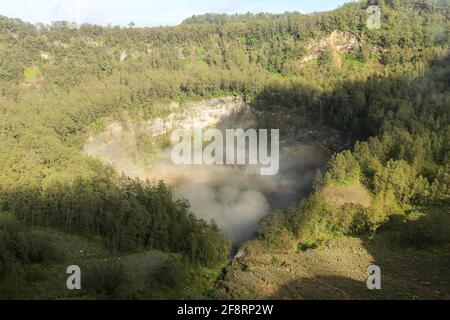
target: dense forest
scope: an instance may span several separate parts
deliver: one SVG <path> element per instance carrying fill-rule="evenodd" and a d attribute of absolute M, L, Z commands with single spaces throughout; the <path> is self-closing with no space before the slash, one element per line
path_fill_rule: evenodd
<path fill-rule="evenodd" d="M 326 173 L 318 172 L 314 185 L 315 193 L 297 208 L 291 208 L 268 217 L 264 223 L 265 229 L 262 236 L 273 245 L 291 245 L 297 241 L 304 245 L 314 245 L 340 234 L 358 234 L 368 232 L 375 233 L 381 227 L 391 224 L 398 224 L 400 220 L 406 222 L 419 216 L 424 222 L 415 224 L 413 230 L 404 230 L 407 244 L 423 246 L 438 243 L 448 243 L 450 234 L 448 215 L 450 206 L 449 188 L 450 164 L 449 144 L 450 138 L 449 115 L 449 57 L 431 62 L 430 70 L 416 78 L 375 76 L 365 81 L 345 81 L 330 93 L 314 97 L 313 109 L 301 108 L 301 113 L 352 133 L 358 139 L 353 150 L 335 154 L 331 160 Z M 360 184 L 368 189 L 373 200 L 371 206 L 349 204 L 338 208 L 326 202 L 328 187 L 352 186 Z M 281 103 L 295 113 L 299 103 L 294 92 L 309 91 L 300 85 L 293 83 L 276 94 L 272 104 Z M 258 97 L 258 104 L 269 105 L 276 91 L 272 89 Z"/>
<path fill-rule="evenodd" d="M 450 239 L 450 62 L 449 58 L 450 28 L 448 1 L 379 0 L 349 3 L 334 11 L 305 15 L 298 13 L 194 16 L 175 27 L 143 28 L 70 24 L 63 21 L 47 25 L 36 25 L 0 16 L 0 292 L 0 297 L 15 297 L 17 286 L 23 285 L 27 267 L 35 263 L 59 258 L 50 241 L 35 230 L 52 228 L 89 237 L 98 237 L 112 252 L 128 252 L 141 249 L 156 249 L 183 255 L 190 263 L 212 268 L 226 264 L 231 243 L 214 224 L 197 219 L 186 201 L 173 201 L 170 189 L 162 182 L 132 180 L 121 176 L 112 169 L 80 152 L 82 145 L 89 133 L 101 129 L 109 119 L 121 117 L 125 113 L 148 120 L 166 111 L 161 106 L 171 101 L 192 100 L 224 95 L 241 95 L 257 109 L 288 114 L 294 119 L 304 119 L 339 129 L 353 138 L 355 148 L 334 155 L 326 172 L 317 172 L 313 194 L 298 206 L 275 213 L 263 221 L 260 237 L 272 248 L 294 247 L 311 248 L 341 234 L 375 234 L 383 228 L 396 228 L 406 244 L 417 245 L 448 243 Z M 332 206 L 325 201 L 327 188 L 350 185 L 364 185 L 373 200 L 369 206 L 354 205 Z M 366 24 L 369 5 L 378 5 L 381 13 L 381 29 L 369 29 Z"/>

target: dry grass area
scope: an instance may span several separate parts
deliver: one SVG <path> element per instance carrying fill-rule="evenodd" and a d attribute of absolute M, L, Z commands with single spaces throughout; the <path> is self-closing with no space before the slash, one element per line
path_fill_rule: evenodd
<path fill-rule="evenodd" d="M 369 193 L 364 186 L 362 186 L 359 182 L 353 184 L 338 186 L 327 187 L 322 190 L 321 194 L 324 200 L 333 205 L 341 206 L 347 204 L 356 204 L 361 205 L 366 208 L 370 206 L 371 202 L 371 197 Z"/>
<path fill-rule="evenodd" d="M 450 252 L 447 247 L 436 252 L 409 249 L 391 248 L 380 240 L 372 241 L 351 237 L 332 240 L 325 247 L 305 252 L 278 254 L 265 252 L 260 241 L 249 242 L 242 251 L 243 256 L 235 260 L 228 270 L 223 280 L 219 283 L 214 297 L 224 299 L 345 299 L 450 299 L 450 278 L 448 267 L 450 263 Z M 367 277 L 366 270 L 372 264 L 380 265 L 382 272 L 382 291 L 369 291 L 366 286 Z"/>

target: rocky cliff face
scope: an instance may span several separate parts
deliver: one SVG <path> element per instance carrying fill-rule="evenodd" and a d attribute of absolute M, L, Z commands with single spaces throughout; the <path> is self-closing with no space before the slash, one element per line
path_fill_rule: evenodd
<path fill-rule="evenodd" d="M 243 122 L 243 127 L 250 125 L 255 120 L 248 105 L 240 97 L 223 97 L 225 98 L 214 99 L 197 102 L 192 102 L 184 104 L 173 103 L 168 107 L 172 111 L 169 115 L 146 121 L 136 121 L 112 122 L 103 132 L 90 136 L 84 146 L 84 153 L 113 166 L 120 172 L 132 177 L 146 177 L 148 172 L 145 168 L 146 162 L 145 156 L 150 157 L 151 150 L 150 146 L 156 144 L 165 136 L 175 129 L 183 129 L 188 130 L 196 128 L 205 128 L 239 120 Z"/>
<path fill-rule="evenodd" d="M 226 98 L 215 99 L 189 103 L 185 105 L 180 105 L 176 103 L 172 104 L 170 108 L 181 111 L 175 112 L 164 118 L 158 118 L 148 121 L 144 125 L 150 134 L 154 137 L 165 135 L 176 129 L 181 129 L 190 130 L 196 128 L 205 128 L 218 125 L 221 123 L 244 114 L 250 115 L 250 108 L 240 97 L 224 97 Z"/>
<path fill-rule="evenodd" d="M 300 62 L 300 66 L 303 66 L 307 63 L 313 60 L 319 59 L 322 55 L 328 51 L 332 56 L 333 62 L 339 66 L 341 63 L 338 53 L 344 53 L 357 52 L 360 50 L 362 43 L 353 35 L 351 33 L 339 31 L 333 31 L 330 35 L 324 38 L 319 41 L 311 41 L 306 47 L 308 53 L 302 58 Z"/>
<path fill-rule="evenodd" d="M 268 115 L 263 112 L 254 110 L 240 97 L 225 97 L 183 104 L 173 103 L 167 107 L 170 111 L 167 116 L 159 117 L 146 121 L 118 121 L 110 123 L 103 132 L 95 134 L 89 137 L 84 146 L 84 153 L 111 165 L 119 172 L 134 178 L 146 178 L 155 176 L 149 174 L 151 162 L 157 156 L 161 142 L 165 138 L 175 129 L 190 130 L 196 128 L 218 127 L 222 129 L 243 128 L 258 128 L 258 119 L 269 118 L 271 123 L 266 125 L 268 129 L 280 129 L 281 139 L 281 148 L 294 145 L 309 145 L 330 153 L 340 150 L 351 145 L 350 141 L 342 136 L 335 130 L 314 124 L 306 126 L 292 120 L 290 115 L 286 111 Z"/>

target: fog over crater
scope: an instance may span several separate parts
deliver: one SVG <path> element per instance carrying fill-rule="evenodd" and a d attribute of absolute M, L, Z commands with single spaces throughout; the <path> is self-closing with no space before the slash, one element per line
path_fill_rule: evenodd
<path fill-rule="evenodd" d="M 271 176 L 261 176 L 254 168 L 246 166 L 206 165 L 175 165 L 171 160 L 171 146 L 161 150 L 149 167 L 144 166 L 136 160 L 137 137 L 144 135 L 150 139 L 169 133 L 177 128 L 190 129 L 201 127 L 205 128 L 213 126 L 222 129 L 254 128 L 256 116 L 240 98 L 224 98 L 192 103 L 182 106 L 171 106 L 175 111 L 166 117 L 137 124 L 133 123 L 124 124 L 112 123 L 104 132 L 91 136 L 85 145 L 84 152 L 114 166 L 117 170 L 129 176 L 158 181 L 163 180 L 174 190 L 174 197 L 188 199 L 195 215 L 208 221 L 214 221 L 226 234 L 239 243 L 252 238 L 257 230 L 261 219 L 275 210 L 295 204 L 311 191 L 312 182 L 316 171 L 323 168 L 329 158 L 329 154 L 321 149 L 317 140 L 322 140 L 324 136 L 335 136 L 336 132 L 327 132 L 302 129 L 280 128 L 281 139 L 280 150 L 280 168 L 278 174 Z"/>

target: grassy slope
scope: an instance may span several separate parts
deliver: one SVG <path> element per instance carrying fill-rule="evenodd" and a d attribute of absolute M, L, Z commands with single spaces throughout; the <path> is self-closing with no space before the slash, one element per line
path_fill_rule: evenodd
<path fill-rule="evenodd" d="M 82 288 L 87 273 L 101 265 L 121 265 L 131 280 L 130 289 L 137 293 L 134 297 L 141 299 L 168 298 L 177 299 L 181 298 L 204 299 L 213 288 L 220 270 L 209 270 L 187 264 L 183 264 L 182 274 L 191 280 L 189 283 L 176 283 L 173 288 L 163 287 L 149 287 L 147 280 L 150 275 L 166 265 L 166 262 L 180 258 L 175 254 L 170 254 L 155 250 L 149 250 L 126 254 L 115 254 L 105 249 L 99 240 L 86 238 L 49 229 L 37 231 L 50 237 L 52 243 L 56 245 L 58 251 L 64 257 L 61 261 L 46 265 L 35 264 L 28 269 L 28 278 L 32 284 L 26 291 L 24 299 L 101 299 L 105 298 L 84 288 L 80 291 L 69 291 L 66 287 L 67 274 L 66 270 L 69 265 L 79 265 L 82 272 Z"/>
<path fill-rule="evenodd" d="M 438 246 L 426 246 L 420 249 L 407 245 L 399 237 L 405 230 L 398 226 L 384 229 L 372 239 L 346 236 L 328 241 L 322 247 L 304 252 L 275 252 L 268 249 L 262 240 L 253 240 L 243 246 L 227 271 L 223 281 L 219 282 L 214 294 L 216 298 L 235 299 L 441 299 L 450 299 L 450 242 L 444 242 Z M 330 186 L 323 189 L 320 196 L 331 205 L 340 205 L 350 203 L 368 206 L 371 200 L 367 190 L 360 184 L 353 183 L 345 186 Z M 366 284 L 368 267 L 374 264 L 380 266 L 382 273 L 382 291 L 368 291 Z M 450 223 L 447 209 L 436 207 L 436 212 L 427 212 L 431 214 L 441 213 L 445 215 L 444 223 Z"/>
<path fill-rule="evenodd" d="M 385 234 L 373 240 L 350 237 L 343 237 L 329 242 L 322 248 L 296 253 L 271 253 L 264 249 L 263 244 L 258 240 L 248 243 L 243 249 L 245 256 L 234 260 L 225 277 L 219 284 L 215 296 L 219 298 L 234 299 L 373 299 L 450 299 L 450 276 L 448 267 L 450 263 L 450 245 L 424 250 L 397 247 L 391 243 L 389 236 Z M 382 291 L 369 291 L 366 287 L 367 276 L 366 271 L 371 264 L 380 265 L 382 273 Z"/>

